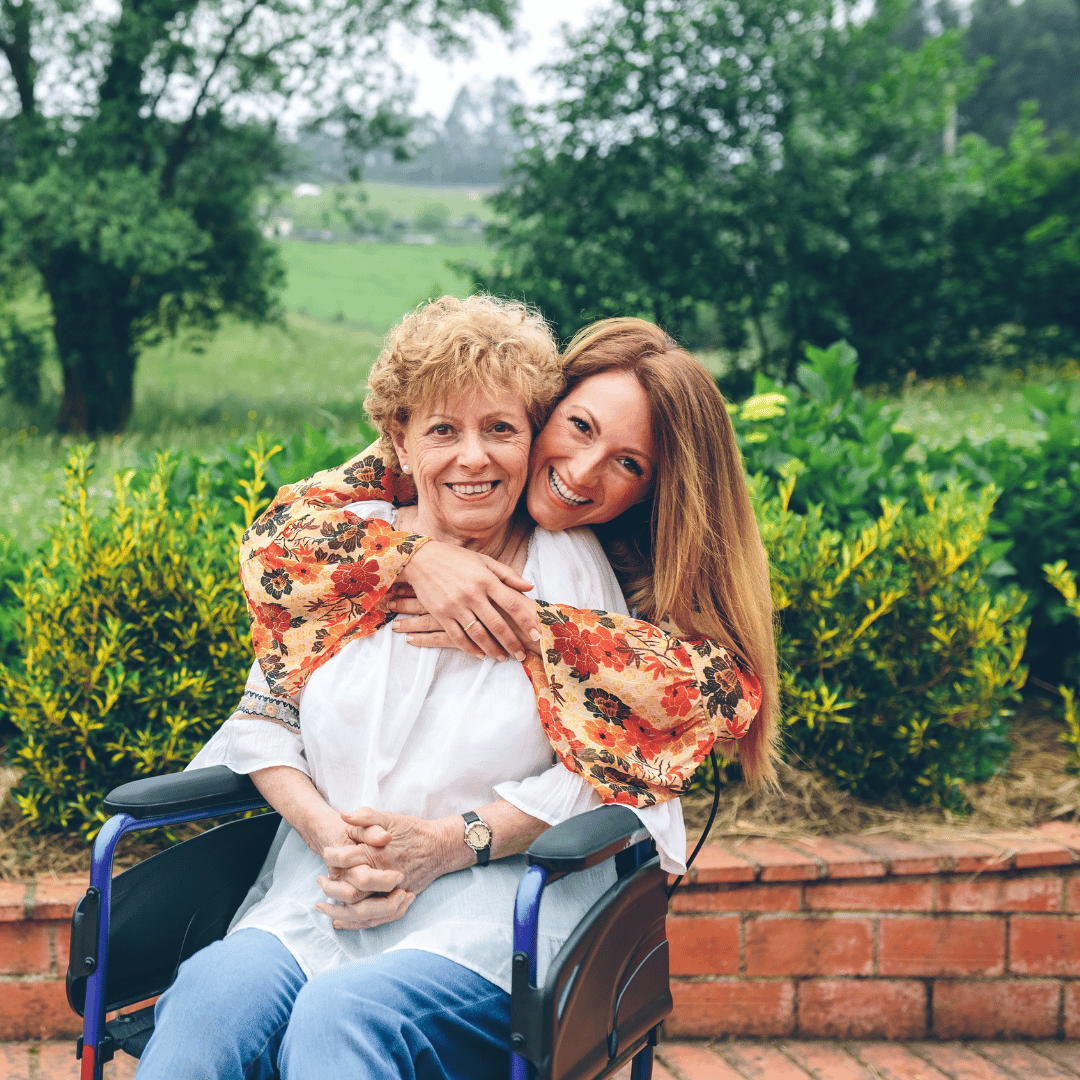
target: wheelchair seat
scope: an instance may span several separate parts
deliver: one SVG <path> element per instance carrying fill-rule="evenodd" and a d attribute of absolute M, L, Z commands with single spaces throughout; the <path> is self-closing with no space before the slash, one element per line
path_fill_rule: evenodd
<path fill-rule="evenodd" d="M 624 806 L 604 806 L 547 830 L 528 850 L 515 912 L 510 1041 L 513 1080 L 603 1080 L 633 1058 L 633 1080 L 649 1080 L 658 1025 L 671 1010 L 666 936 L 667 878 L 637 817 Z M 67 987 L 69 1004 L 85 1021 L 76 1052 L 82 1058 L 81 1080 L 100 1080 L 104 1064 L 119 1050 L 140 1057 L 153 1031 L 153 1006 L 105 1022 L 107 1013 L 158 995 L 171 984 L 181 963 L 196 951 L 223 936 L 263 864 L 281 819 L 274 812 L 233 820 L 159 853 L 113 878 L 112 859 L 118 840 L 128 832 L 266 807 L 250 779 L 220 767 L 136 781 L 112 791 L 104 805 L 112 814 L 95 840 L 90 886 L 73 913 Z M 618 879 L 594 905 L 557 953 L 542 987 L 536 981 L 536 945 L 539 909 L 545 884 L 614 857 Z"/>

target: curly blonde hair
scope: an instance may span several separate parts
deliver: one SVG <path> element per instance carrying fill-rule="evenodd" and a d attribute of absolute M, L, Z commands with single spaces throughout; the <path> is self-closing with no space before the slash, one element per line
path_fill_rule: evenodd
<path fill-rule="evenodd" d="M 509 391 L 521 395 L 534 432 L 542 426 L 565 384 L 562 365 L 553 335 L 544 318 L 521 303 L 476 294 L 463 300 L 448 295 L 429 301 L 402 319 L 389 333 L 384 347 L 370 371 L 365 408 L 380 435 L 380 449 L 389 463 L 398 464 L 391 436 L 405 426 L 416 409 L 441 399 L 450 387 L 456 392 L 480 391 L 493 394 Z"/>

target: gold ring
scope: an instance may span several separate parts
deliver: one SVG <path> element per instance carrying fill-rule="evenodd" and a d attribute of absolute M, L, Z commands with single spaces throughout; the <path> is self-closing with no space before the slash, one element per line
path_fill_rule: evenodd
<path fill-rule="evenodd" d="M 475 619 L 462 629 L 467 633 L 471 626 L 475 625 L 480 621 L 477 619 Z"/>

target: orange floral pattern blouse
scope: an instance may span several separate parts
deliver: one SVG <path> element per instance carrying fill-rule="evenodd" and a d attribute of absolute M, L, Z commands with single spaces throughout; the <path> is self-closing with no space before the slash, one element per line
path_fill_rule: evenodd
<path fill-rule="evenodd" d="M 535 691 L 541 721 L 560 762 L 589 781 L 604 801 L 645 807 L 683 793 L 716 740 L 737 740 L 746 734 L 761 705 L 761 688 L 755 675 L 741 670 L 727 651 L 709 639 L 687 637 L 620 614 L 581 610 L 538 601 L 542 655 L 529 654 L 524 664 Z M 385 463 L 374 446 L 344 465 L 281 489 L 270 506 L 245 533 L 241 545 L 241 577 L 247 598 L 255 653 L 273 694 L 294 699 L 312 672 L 348 641 L 374 632 L 391 618 L 380 606 L 402 567 L 427 538 L 396 531 L 379 519 L 362 520 L 342 508 L 352 502 L 376 499 L 404 505 L 416 500 L 412 483 Z"/>

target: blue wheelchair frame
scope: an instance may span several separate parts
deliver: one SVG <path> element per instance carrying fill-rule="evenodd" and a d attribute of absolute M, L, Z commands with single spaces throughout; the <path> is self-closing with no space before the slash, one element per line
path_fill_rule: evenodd
<path fill-rule="evenodd" d="M 634 814 L 625 807 L 605 806 L 548 830 L 526 852 L 527 869 L 518 889 L 514 913 L 511 1024 L 512 1080 L 531 1080 L 538 1076 L 558 1076 L 573 1080 L 609 1076 L 633 1056 L 632 1080 L 650 1080 L 653 1050 L 660 1021 L 673 1007 L 667 983 L 667 944 L 662 928 L 666 904 L 666 876 L 659 870 L 654 845 Z M 73 1008 L 84 1015 L 84 1030 L 76 1050 L 81 1059 L 80 1080 L 101 1080 L 103 1065 L 112 1058 L 118 1042 L 106 1025 L 110 924 L 113 895 L 112 864 L 118 842 L 128 833 L 264 808 L 266 804 L 249 780 L 221 767 L 133 782 L 111 792 L 104 806 L 113 812 L 98 834 L 93 849 L 90 886 L 73 915 L 67 992 Z M 571 1061 L 567 1071 L 554 1072 L 552 1043 L 571 987 L 583 967 L 588 970 L 581 940 L 568 942 L 553 963 L 546 988 L 537 987 L 537 940 L 540 905 L 545 886 L 566 875 L 615 857 L 619 878 L 579 926 L 579 932 L 591 921 L 603 929 L 604 905 L 610 898 L 617 916 L 627 925 L 628 902 L 649 895 L 653 935 L 624 960 L 601 956 L 600 969 L 616 964 L 621 984 L 605 1049 L 587 1054 L 601 1069 L 587 1074 Z M 629 985 L 638 1008 L 628 1029 L 628 1046 L 619 1047 L 619 1008 Z M 554 1000 L 551 979 L 565 953 L 569 962 L 579 957 Z M 577 951 L 571 957 L 566 949 L 573 944 Z"/>

